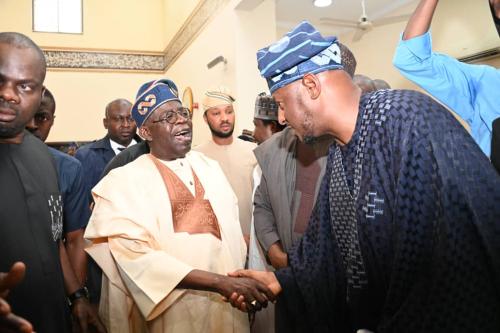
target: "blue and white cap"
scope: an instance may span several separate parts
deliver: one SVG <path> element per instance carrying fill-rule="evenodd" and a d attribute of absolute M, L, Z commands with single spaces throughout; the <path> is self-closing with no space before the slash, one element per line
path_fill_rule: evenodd
<path fill-rule="evenodd" d="M 177 101 L 182 103 L 179 98 L 178 89 L 174 82 L 168 79 L 158 79 L 160 80 L 155 80 L 145 83 L 139 88 L 134 105 L 133 105 L 131 113 L 138 127 L 141 127 L 150 115 L 159 107 L 169 101 Z"/>
<path fill-rule="evenodd" d="M 258 66 L 260 73 L 267 81 L 271 94 L 278 89 L 301 78 L 308 73 L 318 73 L 326 70 L 335 69 L 343 69 L 340 46 L 336 37 L 323 37 L 308 21 L 304 21 L 278 41 L 268 47 L 262 49 L 257 52 L 257 56 Z"/>

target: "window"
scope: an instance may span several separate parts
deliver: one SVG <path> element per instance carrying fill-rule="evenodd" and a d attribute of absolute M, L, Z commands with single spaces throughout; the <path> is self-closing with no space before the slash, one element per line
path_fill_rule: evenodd
<path fill-rule="evenodd" d="M 82 0 L 33 0 L 33 30 L 40 32 L 48 32 L 71 33 L 81 34 L 83 32 L 82 21 Z"/>

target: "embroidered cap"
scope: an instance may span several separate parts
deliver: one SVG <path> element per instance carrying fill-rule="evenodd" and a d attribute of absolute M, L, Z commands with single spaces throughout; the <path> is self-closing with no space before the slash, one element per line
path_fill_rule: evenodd
<path fill-rule="evenodd" d="M 260 73 L 267 81 L 271 94 L 276 90 L 303 77 L 306 73 L 317 73 L 331 69 L 343 69 L 340 48 L 336 37 L 323 37 L 308 21 L 304 21 L 278 41 L 268 47 L 262 49 L 257 52 L 257 60 Z"/>
<path fill-rule="evenodd" d="M 168 79 L 160 79 L 144 83 L 139 89 L 136 98 L 136 100 L 132 108 L 132 115 L 138 127 L 141 127 L 150 115 L 160 106 L 169 101 L 177 101 L 182 103 L 178 95 L 178 89 L 174 82 Z"/>
<path fill-rule="evenodd" d="M 218 86 L 220 87 L 213 88 L 206 91 L 203 98 L 202 105 L 205 111 L 211 108 L 218 106 L 232 104 L 235 100 L 228 88 L 223 86 Z"/>
<path fill-rule="evenodd" d="M 275 101 L 273 97 L 265 94 L 266 93 L 261 93 L 256 97 L 254 118 L 265 120 L 278 120 L 278 105 Z"/>

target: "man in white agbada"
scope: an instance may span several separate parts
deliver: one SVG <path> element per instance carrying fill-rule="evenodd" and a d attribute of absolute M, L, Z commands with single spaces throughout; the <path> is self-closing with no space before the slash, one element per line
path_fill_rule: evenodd
<path fill-rule="evenodd" d="M 227 277 L 226 273 L 244 267 L 246 248 L 238 219 L 237 199 L 218 164 L 200 153 L 190 151 L 192 138 L 191 112 L 181 106 L 176 87 L 172 81 L 164 79 L 146 83 L 139 90 L 132 112 L 142 137 L 148 141 L 151 151 L 125 166 L 112 170 L 93 190 L 95 206 L 84 237 L 93 242 L 87 250 L 103 270 L 100 314 L 109 332 L 249 332 L 248 316 L 223 301 L 235 293 L 244 297 L 248 310 L 256 310 L 267 304 L 267 300 L 273 297 L 267 287 L 253 280 Z"/>

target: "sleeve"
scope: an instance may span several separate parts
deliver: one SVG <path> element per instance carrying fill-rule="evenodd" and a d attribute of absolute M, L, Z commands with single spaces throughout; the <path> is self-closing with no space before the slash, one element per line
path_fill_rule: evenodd
<path fill-rule="evenodd" d="M 262 246 L 267 253 L 270 247 L 275 243 L 280 240 L 277 230 L 277 226 L 270 202 L 266 180 L 263 175 L 259 185 L 256 189 L 254 197 L 254 223 L 256 236 Z"/>
<path fill-rule="evenodd" d="M 491 153 L 491 161 L 494 166 L 499 174 L 500 176 L 500 118 L 497 118 L 493 123 L 492 128 L 492 132 Z"/>
<path fill-rule="evenodd" d="M 89 220 L 90 214 L 89 199 L 84 184 L 82 174 L 83 173 L 81 163 L 77 162 L 72 169 L 72 182 L 69 187 L 69 191 L 65 194 L 64 209 L 65 233 L 67 233 L 85 228 Z"/>
<path fill-rule="evenodd" d="M 137 186 L 131 187 L 121 180 L 115 173 L 111 172 L 94 189 L 95 206 L 84 237 L 91 240 L 98 246 L 103 239 L 107 239 L 110 251 L 117 268 L 111 267 L 101 267 L 105 273 L 117 269 L 122 280 L 141 312 L 147 320 L 153 319 L 169 307 L 184 291 L 175 289 L 179 282 L 191 271 L 192 267 L 181 261 L 163 249 L 148 228 L 156 224 L 156 220 L 148 205 L 147 199 L 141 199 L 140 190 Z M 110 280 L 114 274 L 106 274 Z M 131 193 L 137 196 L 133 199 Z"/>
<path fill-rule="evenodd" d="M 283 291 L 278 299 L 277 318 L 283 311 L 288 315 L 282 319 L 290 322 L 285 324 L 278 318 L 277 327 L 282 326 L 294 327 L 296 332 L 310 331 L 319 332 L 332 332 L 339 328 L 340 322 L 336 323 L 335 318 L 344 318 L 348 315 L 342 305 L 345 299 L 345 292 L 337 292 L 344 289 L 342 274 L 336 267 L 343 267 L 334 247 L 335 242 L 330 225 L 330 213 L 328 195 L 329 177 L 325 176 L 323 180 L 317 202 L 314 209 L 306 232 L 299 242 L 292 249 L 289 253 L 289 267 L 275 273 Z M 329 169 L 326 174 L 330 174 Z"/>
<path fill-rule="evenodd" d="M 432 47 L 431 34 L 428 32 L 423 35 L 406 40 L 401 39 L 396 51 L 393 61 L 394 66 L 400 71 L 402 75 L 419 86 L 459 115 L 462 118 L 470 125 L 476 115 L 473 107 L 476 96 L 476 92 L 475 87 L 483 75 L 485 70 L 484 66 L 471 65 L 462 63 L 455 59 L 449 56 L 432 52 Z"/>
<path fill-rule="evenodd" d="M 420 94 L 414 102 L 422 111 L 413 121 L 404 126 L 405 135 L 396 141 L 395 155 L 400 155 L 395 160 L 395 194 L 394 221 L 398 222 L 391 273 L 392 289 L 396 292 L 389 294 L 386 306 L 388 313 L 396 313 L 406 303 L 406 314 L 418 311 L 419 302 L 425 302 L 426 316 L 435 313 L 442 313 L 443 309 L 452 304 L 457 313 L 468 313 L 471 319 L 480 314 L 486 316 L 498 310 L 498 300 L 495 290 L 500 282 L 500 203 L 500 179 L 486 157 L 467 132 L 449 112 L 427 96 Z M 409 319 L 402 316 L 394 320 L 394 325 L 402 327 L 415 317 Z M 415 283 L 415 277 L 427 273 L 425 285 Z M 444 321 L 457 319 L 442 317 Z M 450 322 L 450 328 L 456 323 Z M 441 287 L 446 284 L 446 291 Z M 413 293 L 417 290 L 426 292 Z"/>

